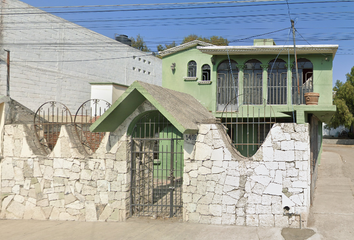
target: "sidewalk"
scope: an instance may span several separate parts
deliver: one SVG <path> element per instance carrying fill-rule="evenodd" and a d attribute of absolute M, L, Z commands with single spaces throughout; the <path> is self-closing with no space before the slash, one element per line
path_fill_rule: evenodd
<path fill-rule="evenodd" d="M 318 179 L 316 185 L 315 196 L 313 206 L 311 209 L 311 215 L 309 221 L 309 226 L 317 228 L 317 230 L 323 237 L 323 239 L 338 239 L 342 240 L 349 239 L 354 239 L 354 185 L 350 178 L 344 175 L 343 169 L 352 167 L 354 149 L 346 146 L 334 145 L 325 145 L 321 160 L 321 165 L 319 166 Z"/>
<path fill-rule="evenodd" d="M 267 228 L 228 226 L 196 224 L 184 223 L 174 220 L 133 219 L 123 222 L 70 222 L 48 221 L 18 220 L 0 220 L 0 233 L 1 239 L 20 240 L 36 240 L 49 239 L 53 240 L 64 239 L 73 239 L 77 240 L 84 239 L 96 240 L 97 239 L 143 239 L 147 240 L 160 239 L 178 240 L 183 239 L 203 239 L 208 240 L 214 239 L 257 240 L 280 240 L 284 239 L 281 235 L 281 228 Z"/>

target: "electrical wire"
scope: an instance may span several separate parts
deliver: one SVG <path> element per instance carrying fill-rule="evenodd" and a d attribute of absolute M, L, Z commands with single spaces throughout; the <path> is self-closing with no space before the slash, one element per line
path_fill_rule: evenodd
<path fill-rule="evenodd" d="M 71 13 L 69 14 L 88 13 L 99 13 L 120 12 L 143 11 L 151 11 L 174 10 L 185 10 L 202 9 L 206 9 L 213 8 L 211 9 L 220 8 L 235 8 L 239 7 L 270 6 L 283 5 L 287 3 L 263 3 L 261 4 L 245 4 L 233 6 L 228 5 L 224 6 L 190 6 L 184 7 L 162 8 L 143 8 L 121 9 L 98 10 L 66 11 L 47 11 L 49 12 L 41 11 L 27 12 L 4 13 L 0 14 L 1 15 L 22 15 L 43 14 L 66 14 Z M 291 4 L 297 5 L 300 4 L 315 4 L 338 3 L 354 3 L 354 0 L 345 0 L 341 1 L 322 1 L 302 2 L 298 2 L 288 3 Z"/>

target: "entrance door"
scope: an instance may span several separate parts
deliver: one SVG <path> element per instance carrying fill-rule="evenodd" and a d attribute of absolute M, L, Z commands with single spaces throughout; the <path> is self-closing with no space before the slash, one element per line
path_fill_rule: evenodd
<path fill-rule="evenodd" d="M 133 216 L 178 217 L 182 216 L 182 205 L 183 161 L 183 135 L 168 121 L 158 112 L 151 112 L 141 118 L 135 126 L 133 131 L 131 145 L 131 186 L 130 215 Z"/>

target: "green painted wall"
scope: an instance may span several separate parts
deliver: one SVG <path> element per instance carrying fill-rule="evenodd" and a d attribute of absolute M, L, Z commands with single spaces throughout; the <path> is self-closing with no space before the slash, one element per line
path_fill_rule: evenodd
<path fill-rule="evenodd" d="M 216 97 L 215 95 L 216 91 L 213 83 L 210 85 L 199 85 L 197 81 L 202 79 L 201 70 L 202 65 L 207 64 L 211 67 L 211 74 L 215 71 L 211 62 L 211 56 L 202 53 L 194 47 L 163 58 L 162 65 L 162 69 L 163 77 L 162 86 L 170 89 L 178 91 L 187 93 L 193 96 L 197 99 L 209 110 L 213 109 Z M 187 65 L 190 60 L 193 60 L 197 62 L 197 74 L 198 80 L 194 81 L 185 81 L 183 77 L 187 77 L 187 73 L 188 69 Z M 172 72 L 171 67 L 172 63 L 176 63 L 176 70 Z M 211 77 L 215 82 L 216 77 L 212 76 Z"/>
<path fill-rule="evenodd" d="M 162 85 L 164 87 L 190 94 L 200 101 L 203 105 L 217 117 L 221 117 L 221 113 L 218 113 L 216 108 L 217 88 L 217 66 L 223 61 L 228 59 L 227 55 L 222 55 L 214 56 L 215 62 L 214 66 L 211 61 L 211 55 L 202 53 L 195 47 L 189 49 L 180 51 L 170 55 L 163 57 L 162 63 L 163 77 Z M 317 117 L 322 121 L 327 121 L 335 111 L 335 106 L 332 105 L 332 57 L 328 55 L 318 54 L 298 55 L 298 59 L 302 58 L 306 58 L 312 62 L 313 66 L 313 84 L 314 92 L 320 93 L 319 104 L 316 106 L 296 105 L 292 105 L 291 100 L 291 79 L 292 71 L 291 67 L 294 61 L 294 56 L 289 56 L 285 54 L 278 57 L 288 63 L 288 78 L 287 101 L 287 105 L 271 105 L 277 117 L 290 117 L 284 113 L 294 112 L 298 123 L 303 123 L 307 121 L 307 113 L 318 112 Z M 231 55 L 230 58 L 238 63 L 238 65 L 242 65 L 249 60 L 256 59 L 262 62 L 266 66 L 271 60 L 275 59 L 276 55 Z M 198 80 L 194 81 L 187 81 L 183 78 L 187 76 L 188 67 L 187 63 L 192 60 L 196 61 L 197 65 L 197 74 Z M 211 68 L 211 84 L 205 85 L 199 84 L 198 81 L 202 79 L 202 72 L 201 67 L 205 64 L 209 64 Z M 263 71 L 263 98 L 267 100 L 267 89 L 266 91 L 268 73 L 266 67 Z M 242 85 L 243 73 L 241 69 L 239 72 L 239 94 L 242 94 Z M 171 70 L 172 62 L 176 64 L 175 72 Z"/>

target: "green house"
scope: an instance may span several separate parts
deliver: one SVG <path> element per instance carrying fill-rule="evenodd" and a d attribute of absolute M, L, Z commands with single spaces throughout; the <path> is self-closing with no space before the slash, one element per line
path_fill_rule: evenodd
<path fill-rule="evenodd" d="M 332 76 L 333 60 L 339 45 L 297 45 L 294 52 L 294 45 L 276 45 L 272 39 L 255 39 L 253 45 L 247 46 L 217 46 L 197 40 L 160 52 L 162 59 L 163 79 L 162 83 L 163 87 L 190 94 L 194 97 L 216 117 L 220 119 L 228 129 L 228 133 L 240 152 L 248 156 L 253 155 L 266 136 L 273 123 L 278 122 L 309 123 L 313 122 L 312 127 L 316 126 L 317 136 L 321 134 L 322 122 L 329 121 L 336 109 L 332 101 Z M 317 106 L 311 102 L 318 100 Z M 321 142 L 320 138 L 315 142 Z M 310 102 L 306 103 L 307 98 Z"/>

